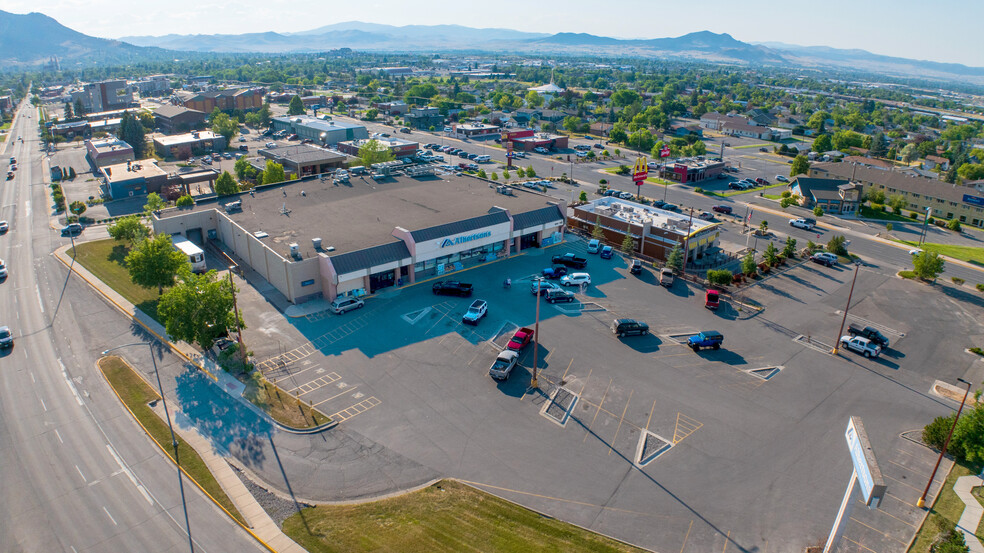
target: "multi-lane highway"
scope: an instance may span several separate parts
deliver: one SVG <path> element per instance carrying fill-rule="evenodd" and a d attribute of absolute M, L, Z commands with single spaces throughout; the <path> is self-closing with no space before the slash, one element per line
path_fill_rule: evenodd
<path fill-rule="evenodd" d="M 19 161 L 15 179 L 0 183 L 0 218 L 10 222 L 10 231 L 0 236 L 0 256 L 9 268 L 9 277 L 0 283 L 0 325 L 10 325 L 15 341 L 14 348 L 0 353 L 0 498 L 0 550 L 7 552 L 80 552 L 185 551 L 190 550 L 175 468 L 131 419 L 94 366 L 100 351 L 110 346 L 136 341 L 128 322 L 70 274 L 50 253 L 66 241 L 51 225 L 51 198 L 47 186 L 47 167 L 40 148 L 35 108 L 23 103 L 5 141 L 0 147 L 0 167 L 5 175 L 10 156 Z M 196 489 L 185 486 L 196 551 L 258 551 L 258 545 Z"/>

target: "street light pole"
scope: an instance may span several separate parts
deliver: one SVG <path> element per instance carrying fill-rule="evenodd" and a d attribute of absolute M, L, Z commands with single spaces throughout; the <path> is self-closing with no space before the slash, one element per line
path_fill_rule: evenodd
<path fill-rule="evenodd" d="M 531 385 L 531 389 L 538 389 L 537 370 L 538 351 L 539 331 L 540 305 L 542 277 L 538 277 L 536 280 L 537 286 L 537 291 L 536 309 L 534 333 L 534 355 L 532 376 Z"/>
<path fill-rule="evenodd" d="M 180 492 L 184 513 L 186 528 L 190 552 L 194 553 L 194 543 L 192 537 L 187 506 L 183 484 L 183 477 L 179 457 L 178 443 L 176 440 L 170 415 L 162 385 L 153 349 L 153 344 L 150 342 L 137 342 L 114 347 L 103 351 L 101 355 L 105 355 L 110 352 L 126 347 L 146 345 L 150 353 L 162 403 L 165 412 L 166 420 L 170 433 L 175 462 L 177 466 L 178 479 Z"/>
<path fill-rule="evenodd" d="M 684 247 L 684 260 L 681 272 L 684 279 L 686 275 L 686 267 L 689 257 L 689 241 L 691 233 L 692 227 L 692 221 L 694 208 L 690 206 L 689 211 L 690 215 L 688 223 L 687 233 L 685 238 Z"/>
<path fill-rule="evenodd" d="M 840 338 L 843 334 L 846 319 L 857 277 L 861 264 L 860 260 L 855 260 L 855 270 L 846 306 L 845 307 L 841 325 L 840 324 L 840 329 L 835 339 L 833 348 L 831 353 L 837 356 L 840 343 Z"/>
<path fill-rule="evenodd" d="M 968 395 L 971 387 L 971 383 L 959 377 L 958 381 L 968 385 L 955 418 L 937 460 L 926 487 L 916 503 L 917 507 L 922 508 L 925 506 L 925 499 L 943 457 L 946 451 Z"/>

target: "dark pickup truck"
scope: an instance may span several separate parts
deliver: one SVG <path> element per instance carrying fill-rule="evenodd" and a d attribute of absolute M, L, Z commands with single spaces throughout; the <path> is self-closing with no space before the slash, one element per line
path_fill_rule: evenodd
<path fill-rule="evenodd" d="M 849 325 L 848 331 L 851 336 L 860 336 L 868 339 L 873 343 L 882 347 L 884 349 L 889 347 L 889 339 L 882 334 L 876 329 L 872 327 L 862 327 L 853 323 Z"/>
<path fill-rule="evenodd" d="M 561 256 L 559 255 L 552 257 L 552 263 L 564 265 L 571 268 L 582 269 L 586 267 L 587 263 L 587 258 L 579 257 L 572 253 L 568 253 Z"/>
<path fill-rule="evenodd" d="M 432 290 L 435 295 L 448 295 L 466 297 L 470 297 L 473 291 L 473 284 L 454 281 L 440 281 L 433 283 Z"/>

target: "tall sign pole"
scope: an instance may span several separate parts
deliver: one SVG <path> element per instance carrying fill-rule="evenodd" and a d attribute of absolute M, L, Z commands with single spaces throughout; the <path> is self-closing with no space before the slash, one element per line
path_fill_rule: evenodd
<path fill-rule="evenodd" d="M 822 553 L 829 553 L 835 549 L 848 516 L 852 503 L 851 498 L 856 485 L 860 485 L 863 502 L 870 508 L 877 508 L 887 489 L 860 417 L 851 416 L 845 434 L 853 464 L 853 471 L 838 513 Z"/>
<path fill-rule="evenodd" d="M 641 199 L 641 186 L 648 176 L 648 159 L 644 156 L 639 156 L 636 161 L 633 172 L 632 179 L 637 187 L 637 199 Z"/>
<path fill-rule="evenodd" d="M 662 164 L 662 167 L 658 176 L 660 179 L 665 179 L 666 158 L 670 155 L 671 151 L 669 145 L 664 145 L 660 152 L 660 156 Z M 663 201 L 666 202 L 667 197 L 668 185 L 664 183 L 664 196 Z"/>

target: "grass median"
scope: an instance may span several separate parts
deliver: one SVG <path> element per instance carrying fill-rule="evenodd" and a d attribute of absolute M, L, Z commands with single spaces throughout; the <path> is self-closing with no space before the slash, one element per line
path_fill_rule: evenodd
<path fill-rule="evenodd" d="M 983 467 L 979 465 L 973 466 L 961 463 L 955 463 L 950 471 L 936 500 L 932 506 L 924 523 L 917 533 L 916 538 L 908 553 L 929 553 L 931 546 L 940 533 L 939 519 L 945 519 L 955 524 L 957 523 L 964 509 L 965 505 L 953 490 L 954 484 L 959 477 L 976 474 L 980 472 Z M 984 534 L 979 526 L 976 532 L 977 538 L 984 539 Z"/>
<path fill-rule="evenodd" d="M 170 444 L 170 432 L 166 423 L 150 408 L 149 403 L 161 398 L 121 357 L 109 356 L 99 360 L 98 366 L 109 383 L 126 406 L 151 437 L 169 456 L 173 455 L 173 449 L 169 446 L 165 448 L 163 444 Z M 187 475 L 192 479 L 239 522 L 245 524 L 245 521 L 209 470 L 197 452 L 176 434 L 181 465 Z"/>
<path fill-rule="evenodd" d="M 926 251 L 932 252 L 955 259 L 964 261 L 978 265 L 984 266 L 984 248 L 971 246 L 960 246 L 948 244 L 928 243 L 919 244 L 915 241 L 901 240 L 893 240 L 895 241 L 916 248 L 920 248 Z"/>
<path fill-rule="evenodd" d="M 129 249 L 120 242 L 113 239 L 107 239 L 76 244 L 75 260 L 103 282 L 153 319 L 161 323 L 157 313 L 159 298 L 156 290 L 142 287 L 134 284 L 131 280 L 125 264 L 125 259 Z M 73 255 L 70 247 L 67 251 L 69 256 Z"/>
<path fill-rule="evenodd" d="M 406 553 L 435 553 L 464 551 L 528 552 L 639 552 L 643 550 L 540 514 L 463 484 L 452 481 L 441 481 L 422 490 L 394 498 L 358 505 L 313 507 L 293 515 L 283 523 L 284 532 L 311 553 L 400 551 Z"/>

